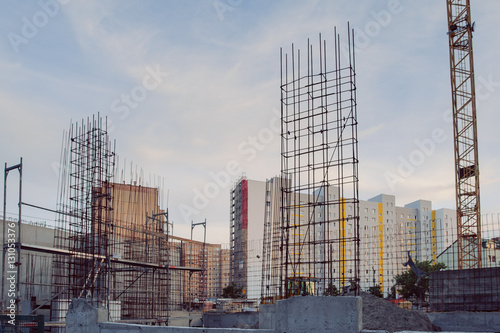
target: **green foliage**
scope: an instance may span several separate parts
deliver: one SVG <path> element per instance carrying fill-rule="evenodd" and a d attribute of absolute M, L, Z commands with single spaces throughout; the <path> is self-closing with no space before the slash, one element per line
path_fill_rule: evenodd
<path fill-rule="evenodd" d="M 332 283 L 330 283 L 326 289 L 324 295 L 327 296 L 338 296 L 340 294 L 336 286 Z"/>
<path fill-rule="evenodd" d="M 378 297 L 383 298 L 383 293 L 381 287 L 382 286 L 377 285 L 375 286 L 369 287 L 368 292 L 373 295 Z"/>
<path fill-rule="evenodd" d="M 423 299 L 426 293 L 429 289 L 429 278 L 427 277 L 421 279 L 417 285 L 417 276 L 413 270 L 408 270 L 404 272 L 395 276 L 396 285 L 399 285 L 399 290 L 403 298 L 407 299 L 414 298 L 419 299 Z M 423 262 L 416 261 L 415 264 L 419 269 L 429 274 L 429 273 L 441 270 L 447 267 L 442 263 L 433 264 L 429 261 L 421 261 Z"/>
<path fill-rule="evenodd" d="M 223 289 L 222 297 L 225 298 L 242 298 L 243 292 L 242 293 L 243 289 L 242 287 L 237 287 L 235 283 L 231 283 Z"/>

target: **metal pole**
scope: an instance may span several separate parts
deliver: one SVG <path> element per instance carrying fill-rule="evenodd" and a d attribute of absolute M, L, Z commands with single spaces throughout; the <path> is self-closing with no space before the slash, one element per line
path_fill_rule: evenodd
<path fill-rule="evenodd" d="M 192 299 L 192 291 L 189 296 L 190 303 L 189 306 L 189 322 L 188 326 L 191 327 L 191 321 L 192 321 L 191 317 Z M 188 290 L 191 290 L 191 277 L 193 272 L 191 270 L 189 273 L 189 285 Z M 193 227 L 194 229 L 193 221 L 191 221 L 191 236 L 190 238 L 192 242 L 193 237 Z M 193 251 L 193 243 L 191 242 L 190 244 L 191 252 Z"/>
<path fill-rule="evenodd" d="M 21 235 L 22 213 L 22 170 L 23 164 L 21 156 L 19 167 L 19 200 L 18 207 L 19 205 L 18 228 L 18 233 L 17 237 L 18 241 L 16 245 L 17 253 L 17 271 L 16 288 L 18 300 L 16 303 L 16 311 L 19 315 L 19 306 L 21 298 L 20 283 L 21 259 Z"/>
<path fill-rule="evenodd" d="M 197 223 L 193 223 L 193 221 L 191 221 L 191 241 L 193 238 L 193 230 L 195 226 L 199 225 L 203 225 L 204 227 L 204 240 L 202 250 L 203 254 L 202 255 L 202 284 L 201 282 L 202 291 L 201 296 L 203 300 L 202 305 L 202 313 L 204 313 L 205 301 L 204 295 L 205 293 L 205 281 L 206 277 L 205 260 L 206 259 L 205 254 L 206 234 L 206 217 L 204 221 L 204 222 Z M 191 246 L 193 245 L 191 242 Z"/>
<path fill-rule="evenodd" d="M 188 322 L 188 327 L 191 327 L 191 323 L 192 321 L 191 317 L 192 299 L 192 293 L 190 292 L 189 299 L 189 305 Z M 191 277 L 193 273 L 192 271 L 189 271 L 189 282 L 188 291 L 192 290 L 190 289 L 191 283 Z M 192 244 L 190 244 L 190 247 L 192 247 Z"/>
<path fill-rule="evenodd" d="M 203 317 L 205 308 L 206 294 L 207 275 L 206 268 L 206 261 L 207 263 L 206 254 L 206 217 L 203 225 L 204 227 L 204 233 L 203 254 L 203 284 L 202 286 L 203 290 L 202 295 L 203 299 L 202 316 L 202 327 L 206 327 L 204 325 Z"/>
<path fill-rule="evenodd" d="M 2 304 L 2 308 L 4 308 L 4 297 L 5 275 L 5 255 L 6 251 L 5 244 L 5 234 L 6 212 L 6 201 L 7 179 L 7 173 L 8 175 L 7 167 L 7 163 L 5 163 L 4 176 L 4 192 L 3 213 L 3 228 L 2 247 L 3 251 L 1 252 L 3 253 L 2 260 L 2 270 L 3 268 L 2 277 L 2 286 L 1 290 Z"/>
<path fill-rule="evenodd" d="M 165 213 L 165 215 L 167 224 L 166 229 L 166 249 L 167 261 L 166 265 L 167 281 L 167 304 L 166 309 L 167 315 L 166 322 L 166 326 L 169 326 L 170 312 L 170 308 L 171 286 L 171 282 L 170 261 L 170 256 L 169 235 L 169 220 L 168 207 Z"/>
<path fill-rule="evenodd" d="M 19 200 L 18 207 L 19 205 L 18 218 L 18 228 L 16 238 L 15 247 L 17 255 L 17 262 L 15 263 L 17 267 L 16 287 L 17 297 L 16 308 L 16 312 L 19 313 L 19 308 L 20 292 L 19 288 L 20 270 L 20 261 L 21 257 L 20 253 L 21 249 L 21 236 L 22 204 L 22 158 L 20 158 L 20 163 L 11 167 L 7 167 L 7 163 L 5 163 L 4 178 L 4 196 L 3 229 L 3 234 L 2 238 L 3 242 L 3 250 L 2 267 L 3 271 L 2 276 L 2 306 L 5 299 L 5 255 L 6 251 L 5 242 L 6 205 L 7 179 L 8 174 L 11 170 L 18 169 L 20 174 L 19 187 Z"/>
<path fill-rule="evenodd" d="M 189 239 L 193 240 L 193 230 L 194 228 L 193 221 L 191 221 L 191 238 Z"/>

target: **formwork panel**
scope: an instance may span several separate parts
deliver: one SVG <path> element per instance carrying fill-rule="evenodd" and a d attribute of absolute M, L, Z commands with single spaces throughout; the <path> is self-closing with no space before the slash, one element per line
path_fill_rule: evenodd
<path fill-rule="evenodd" d="M 453 270 L 449 271 L 433 272 L 430 279 L 430 289 L 429 293 L 430 307 L 431 311 L 447 312 L 448 311 L 500 311 L 500 267 L 490 267 L 492 268 L 471 269 Z"/>

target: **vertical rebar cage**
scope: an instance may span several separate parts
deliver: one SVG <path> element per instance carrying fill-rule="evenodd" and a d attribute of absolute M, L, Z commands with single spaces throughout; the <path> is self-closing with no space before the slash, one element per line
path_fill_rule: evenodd
<path fill-rule="evenodd" d="M 334 28 L 334 56 L 330 59 L 327 55 L 327 44 L 320 34 L 318 49 L 314 51 L 309 39 L 305 56 L 292 44 L 291 54 L 281 52 L 281 235 L 280 279 L 279 298 L 286 298 L 297 295 L 332 295 L 349 291 L 357 293 L 359 264 L 359 220 L 357 122 L 354 44 L 353 31 L 348 31 L 347 51 L 341 48 L 340 37 Z M 348 61 L 346 67 L 341 64 L 342 58 Z"/>
<path fill-rule="evenodd" d="M 63 162 L 61 173 L 60 193 L 58 225 L 55 231 L 54 242 L 54 247 L 69 252 L 66 254 L 56 255 L 54 259 L 54 284 L 59 287 L 54 291 L 55 295 L 62 294 L 53 301 L 54 317 L 60 317 L 56 313 L 59 307 L 64 312 L 72 298 L 87 298 L 93 301 L 107 306 L 109 288 L 106 276 L 109 269 L 109 253 L 111 218 L 111 190 L 110 181 L 113 177 L 115 157 L 114 144 L 109 140 L 106 123 L 98 116 L 71 127 L 68 135 L 69 141 L 64 153 L 68 156 Z"/>

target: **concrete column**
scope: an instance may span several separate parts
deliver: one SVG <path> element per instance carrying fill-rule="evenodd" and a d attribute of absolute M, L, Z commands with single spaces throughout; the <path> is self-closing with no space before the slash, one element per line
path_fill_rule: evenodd
<path fill-rule="evenodd" d="M 275 332 L 284 333 L 301 333 L 305 332 L 318 333 L 329 333 L 333 332 L 354 333 L 359 333 L 362 329 L 362 301 L 361 297 L 338 297 L 316 296 L 298 296 L 283 300 L 277 301 L 276 308 Z"/>
<path fill-rule="evenodd" d="M 87 299 L 73 299 L 69 306 L 66 317 L 66 331 L 74 333 L 96 333 L 100 332 L 99 326 L 99 322 L 107 321 L 108 315 L 107 309 L 103 308 L 97 308 L 91 304 Z"/>

